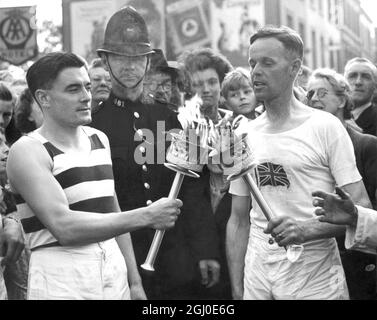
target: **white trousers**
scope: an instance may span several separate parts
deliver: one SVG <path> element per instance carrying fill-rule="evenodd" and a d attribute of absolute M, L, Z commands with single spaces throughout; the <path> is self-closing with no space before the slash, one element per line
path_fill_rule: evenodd
<path fill-rule="evenodd" d="M 272 299 L 279 300 L 344 300 L 349 299 L 348 290 L 345 279 L 344 271 L 341 262 L 335 239 L 328 239 L 317 241 L 304 245 L 304 250 L 301 256 L 296 262 L 292 263 L 286 258 L 286 252 L 284 248 L 280 248 L 277 244 L 270 245 L 268 242 L 269 236 L 263 233 L 262 229 L 255 226 L 251 226 L 249 242 L 245 259 L 244 296 L 244 300 L 268 300 Z"/>
<path fill-rule="evenodd" d="M 115 240 L 115 238 L 107 241 L 78 247 L 54 247 L 37 249 L 31 253 L 28 284 L 28 300 L 125 300 L 130 299 L 130 292 L 128 284 L 126 263 L 122 254 Z"/>
<path fill-rule="evenodd" d="M 7 300 L 7 292 L 3 275 L 4 269 L 0 264 L 0 267 L 0 300 Z M 0 262 L 1 264 L 1 262 L 3 258 L 1 256 L 0 258 Z M 0 218 L 1 220 L 1 216 Z"/>

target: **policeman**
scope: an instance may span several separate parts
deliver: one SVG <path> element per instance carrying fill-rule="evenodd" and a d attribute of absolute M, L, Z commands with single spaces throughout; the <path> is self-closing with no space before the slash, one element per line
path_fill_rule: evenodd
<path fill-rule="evenodd" d="M 147 206 L 163 195 L 167 196 L 173 181 L 173 172 L 164 167 L 166 141 L 165 132 L 180 126 L 175 113 L 160 103 L 143 104 L 140 100 L 143 89 L 143 80 L 148 69 L 150 56 L 154 52 L 151 48 L 146 23 L 134 8 L 127 6 L 115 13 L 110 19 L 106 27 L 104 45 L 97 52 L 105 64 L 111 76 L 112 90 L 108 100 L 103 103 L 99 111 L 93 115 L 92 126 L 105 132 L 109 138 L 112 156 L 116 191 L 121 210 Z M 189 299 L 212 298 L 208 293 L 217 282 L 219 277 L 219 241 L 210 204 L 204 197 L 204 185 L 201 179 L 185 178 L 179 197 L 186 204 L 182 211 L 181 217 L 174 228 L 166 233 L 161 246 L 154 266 L 156 271 L 152 273 L 139 269 L 148 299 Z M 155 230 L 143 229 L 131 233 L 138 266 L 145 261 Z"/>

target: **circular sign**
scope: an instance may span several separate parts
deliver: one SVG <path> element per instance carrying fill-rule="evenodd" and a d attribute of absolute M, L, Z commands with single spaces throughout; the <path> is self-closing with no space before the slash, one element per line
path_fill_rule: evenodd
<path fill-rule="evenodd" d="M 8 47 L 12 47 L 23 46 L 29 39 L 33 32 L 31 29 L 28 19 L 20 14 L 16 10 L 16 14 L 11 15 L 2 21 L 0 25 L 0 35 L 1 37 Z"/>
<path fill-rule="evenodd" d="M 182 22 L 181 31 L 182 29 L 182 34 L 187 37 L 191 37 L 195 36 L 198 32 L 199 30 L 199 26 L 198 22 L 194 19 L 190 18 L 191 19 L 187 19 Z"/>

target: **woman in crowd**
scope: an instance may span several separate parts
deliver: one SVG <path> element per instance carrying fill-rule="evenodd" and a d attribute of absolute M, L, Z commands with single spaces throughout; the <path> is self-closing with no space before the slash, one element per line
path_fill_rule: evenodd
<path fill-rule="evenodd" d="M 17 128 L 22 134 L 26 134 L 38 128 L 42 125 L 43 121 L 43 114 L 40 108 L 35 101 L 31 94 L 29 89 L 27 87 L 20 95 L 16 106 L 15 115 L 15 123 Z"/>
<path fill-rule="evenodd" d="M 186 51 L 179 57 L 178 61 L 184 65 L 191 77 L 193 94 L 197 94 L 201 98 L 202 102 L 200 110 L 203 116 L 209 118 L 216 125 L 226 124 L 232 116 L 232 112 L 220 108 L 221 85 L 226 74 L 232 70 L 233 68 L 229 61 L 223 56 L 208 48 L 201 48 L 190 51 Z M 228 192 L 229 187 L 229 183 L 224 175 L 220 165 L 212 164 L 208 164 L 204 169 L 202 174 L 206 177 L 207 181 L 206 196 L 210 199 L 218 230 L 220 236 L 221 256 L 220 262 L 221 268 L 220 284 L 216 286 L 217 294 L 217 298 L 227 299 L 231 299 L 229 278 L 225 252 L 225 233 L 226 225 L 230 215 L 231 205 L 231 197 Z"/>
<path fill-rule="evenodd" d="M 8 261 L 4 271 L 4 277 L 7 289 L 9 299 L 16 300 L 26 300 L 27 276 L 29 253 L 27 250 L 23 250 L 23 231 L 21 225 L 17 220 L 16 208 L 14 200 L 9 188 L 6 173 L 6 164 L 9 146 L 18 139 L 20 135 L 18 131 L 15 127 L 13 115 L 14 111 L 15 98 L 7 86 L 0 83 L 0 167 L 0 206 L 2 223 L 4 227 L 0 232 L 2 240 L 1 251 L 6 247 L 6 250 L 14 250 L 15 254 L 12 259 Z M 10 246 L 9 232 L 13 233 L 11 238 L 18 240 Z M 5 229 L 12 223 L 12 230 Z M 6 252 L 0 252 L 0 256 L 2 256 Z"/>
<path fill-rule="evenodd" d="M 341 75 L 330 69 L 317 69 L 312 75 L 308 84 L 308 101 L 310 106 L 330 113 L 337 117 L 344 125 L 351 139 L 355 153 L 357 167 L 362 177 L 370 199 L 375 209 L 376 207 L 377 175 L 377 138 L 373 136 L 357 132 L 347 121 L 350 117 L 350 112 L 352 108 L 352 103 L 350 97 L 350 88 L 345 78 Z M 363 300 L 376 298 L 376 257 L 373 255 L 355 251 L 346 250 L 344 246 L 344 236 L 337 239 L 351 299 L 361 299 Z"/>

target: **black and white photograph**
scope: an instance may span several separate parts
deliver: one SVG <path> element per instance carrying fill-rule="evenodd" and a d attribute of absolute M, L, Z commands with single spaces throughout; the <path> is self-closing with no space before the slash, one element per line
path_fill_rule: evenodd
<path fill-rule="evenodd" d="M 239 318 L 249 307 L 240 301 L 278 301 L 377 300 L 377 0 L 0 0 L 0 305 L 11 300 L 139 300 L 129 309 L 137 318 L 154 317 L 172 318 L 199 317 Z"/>

